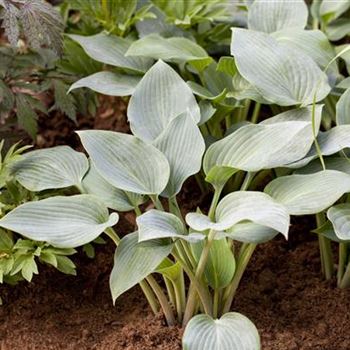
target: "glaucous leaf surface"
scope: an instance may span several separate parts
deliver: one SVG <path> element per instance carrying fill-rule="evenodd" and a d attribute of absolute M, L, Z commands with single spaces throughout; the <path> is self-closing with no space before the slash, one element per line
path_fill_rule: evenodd
<path fill-rule="evenodd" d="M 128 117 L 131 129 L 136 136 L 143 140 L 151 142 L 157 138 L 168 126 L 170 122 L 182 113 L 188 110 L 196 124 L 200 121 L 200 110 L 191 89 L 173 69 L 163 61 L 159 60 L 144 76 L 138 85 L 130 100 L 128 107 Z"/>
<path fill-rule="evenodd" d="M 116 250 L 114 258 L 114 265 L 110 277 L 110 287 L 114 303 L 119 296 L 140 282 L 155 270 L 171 252 L 174 245 L 167 240 L 154 240 L 147 242 L 138 243 L 138 232 L 134 232 L 122 238 Z"/>
<path fill-rule="evenodd" d="M 257 224 L 253 222 L 242 222 L 236 224 L 225 232 L 222 233 L 224 236 L 239 242 L 248 243 L 253 243 L 257 244 L 264 243 L 270 240 L 275 237 L 279 232 L 269 227 Z M 219 237 L 221 234 L 219 232 Z"/>
<path fill-rule="evenodd" d="M 96 61 L 118 67 L 132 70 L 138 72 L 146 72 L 152 63 L 152 59 L 141 57 L 126 57 L 125 55 L 132 42 L 126 39 L 117 36 L 100 33 L 99 34 L 90 36 L 84 36 L 73 34 L 68 35 L 70 38 L 79 43 L 87 54 Z"/>
<path fill-rule="evenodd" d="M 165 38 L 156 34 L 151 34 L 140 39 L 132 43 L 125 56 L 140 56 L 149 57 L 157 60 L 161 59 L 165 61 L 176 62 L 203 61 L 209 64 L 212 60 L 212 59 L 203 48 L 192 40 L 182 37 L 175 37 Z"/>
<path fill-rule="evenodd" d="M 324 157 L 325 166 L 327 170 L 336 170 L 350 175 L 350 162 L 347 158 L 343 157 L 326 157 L 325 159 Z M 322 164 L 321 163 L 319 159 L 315 159 L 305 166 L 301 168 L 299 168 L 293 173 L 298 174 L 310 174 L 318 172 L 323 170 Z"/>
<path fill-rule="evenodd" d="M 337 125 L 350 124 L 350 88 L 349 88 L 342 94 L 336 105 L 336 121 Z"/>
<path fill-rule="evenodd" d="M 129 211 L 134 209 L 138 205 L 142 204 L 144 201 L 144 197 L 138 194 L 129 192 L 119 189 L 112 185 L 108 182 L 100 175 L 96 169 L 93 164 L 90 164 L 90 168 L 88 172 L 83 179 L 82 184 L 82 188 L 84 192 L 97 196 L 107 207 L 113 209 L 117 211 Z"/>
<path fill-rule="evenodd" d="M 94 196 L 83 194 L 84 195 L 66 196 L 58 196 L 45 199 L 38 201 L 28 202 L 19 206 L 3 217 L 0 221 L 0 226 L 18 233 L 33 240 L 40 241 L 44 241 L 54 246 L 64 248 L 71 248 L 83 245 L 92 241 L 98 237 L 105 229 L 116 224 L 118 220 L 118 213 L 109 214 L 107 208 Z"/>
<path fill-rule="evenodd" d="M 236 224 L 240 222 L 248 220 L 261 225 L 269 227 L 281 233 L 286 237 L 288 236 L 289 222 L 289 216 L 285 207 L 266 194 L 261 192 L 247 191 L 238 191 L 229 194 L 219 201 L 215 214 L 215 222 L 212 222 L 208 216 L 198 213 L 190 213 L 186 215 L 186 223 L 193 229 L 199 231 L 204 231 L 210 229 L 217 231 L 227 230 Z"/>
<path fill-rule="evenodd" d="M 325 27 L 325 32 L 330 40 L 333 41 L 337 41 L 350 34 L 350 23 L 348 19 L 346 18 L 340 18 L 333 21 Z"/>
<path fill-rule="evenodd" d="M 152 144 L 165 155 L 170 165 L 170 174 L 169 181 L 162 195 L 166 197 L 171 197 L 179 193 L 184 182 L 188 177 L 196 173 L 201 169 L 202 158 L 205 148 L 204 138 L 188 110 L 172 120 L 168 126 Z"/>
<path fill-rule="evenodd" d="M 322 155 L 326 156 L 334 154 L 345 148 L 350 147 L 350 140 L 349 136 L 350 130 L 350 125 L 339 125 L 325 132 L 320 132 L 317 139 Z M 288 164 L 288 167 L 293 168 L 298 168 L 304 166 L 314 159 L 318 157 L 317 150 L 314 144 L 310 150 L 304 158 L 294 163 Z"/>
<path fill-rule="evenodd" d="M 251 124 L 243 126 L 223 139 L 216 142 L 209 147 L 205 154 L 203 164 L 204 170 L 211 182 L 216 178 L 212 173 L 218 167 L 224 167 L 249 171 L 258 171 L 262 169 L 268 169 L 282 166 L 291 162 L 291 160 L 298 160 L 304 157 L 307 153 L 312 145 L 314 139 L 312 131 L 312 111 L 311 107 L 307 107 L 287 111 L 257 124 Z M 317 131 L 319 124 L 322 110 L 322 106 L 316 105 L 315 116 Z"/>
<path fill-rule="evenodd" d="M 294 50 L 299 51 L 311 57 L 323 71 L 327 67 L 330 61 L 334 58 L 336 54 L 334 49 L 328 40 L 327 36 L 321 30 L 307 30 L 287 29 L 273 33 L 272 36 L 277 39 L 278 42 Z M 328 68 L 326 73 L 331 76 L 332 81 L 335 81 L 339 73 L 336 62 L 333 62 Z"/>
<path fill-rule="evenodd" d="M 32 151 L 22 155 L 19 161 L 15 162 L 11 169 L 11 171 L 18 182 L 30 191 L 40 191 L 50 189 L 56 189 L 79 185 L 82 179 L 89 167 L 88 161 L 86 157 L 83 153 L 75 151 L 71 148 L 67 146 L 55 146 L 57 147 Z"/>
<path fill-rule="evenodd" d="M 268 33 L 272 33 L 286 28 L 299 29 L 303 29 L 306 27 L 308 18 L 308 8 L 303 0 L 292 0 L 294 1 L 286 0 L 273 1 L 259 0 L 255 0 L 248 10 L 248 28 L 257 31 Z"/>
<path fill-rule="evenodd" d="M 334 170 L 325 170 L 316 173 L 304 175 L 292 175 L 279 177 L 272 181 L 266 186 L 264 191 L 277 201 L 286 207 L 290 215 L 305 215 L 318 213 L 326 209 L 333 204 L 345 193 L 350 192 L 350 175 Z"/>
<path fill-rule="evenodd" d="M 312 103 L 314 95 L 317 89 L 316 102 L 327 96 L 330 90 L 327 76 L 308 55 L 285 46 L 268 34 L 245 29 L 233 28 L 231 48 L 231 54 L 235 57 L 236 65 L 240 74 L 262 94 L 262 96 L 271 102 L 284 106 L 299 105 L 307 105 Z"/>
<path fill-rule="evenodd" d="M 330 220 L 333 226 L 336 236 L 341 240 L 345 240 L 350 241 L 350 203 L 343 203 L 343 204 L 339 204 L 332 207 L 328 209 L 327 214 L 328 219 Z"/>
<path fill-rule="evenodd" d="M 229 285 L 233 278 L 236 268 L 236 264 L 234 256 L 232 250 L 228 244 L 227 239 L 220 239 L 213 242 L 211 247 L 209 253 L 208 259 L 204 270 L 205 276 L 209 284 L 213 288 L 223 288 Z M 195 244 L 191 244 L 192 251 L 198 263 L 203 249 L 204 243 L 205 242 L 200 242 Z"/>
<path fill-rule="evenodd" d="M 158 149 L 134 136 L 117 132 L 97 130 L 77 131 L 84 147 L 90 155 L 93 164 L 99 173 L 107 182 L 120 189 L 140 194 L 160 194 L 164 189 L 168 181 L 170 172 L 169 164 L 166 158 Z"/>
<path fill-rule="evenodd" d="M 189 235 L 181 220 L 173 214 L 153 209 L 137 217 L 136 221 L 137 223 L 139 235 L 139 242 L 163 238 L 178 238 L 186 240 L 191 242 L 195 242 L 204 238 L 204 235 L 197 233 L 193 233 Z"/>
<path fill-rule="evenodd" d="M 201 350 L 205 349 L 216 350 L 260 350 L 261 348 L 259 334 L 254 324 L 246 317 L 241 314 L 233 312 L 230 312 L 215 320 L 207 315 L 198 315 L 192 318 L 186 328 L 183 337 L 183 350 Z"/>
<path fill-rule="evenodd" d="M 137 85 L 141 79 L 139 76 L 125 75 L 106 71 L 96 73 L 81 79 L 77 81 L 70 87 L 69 92 L 75 89 L 84 87 L 89 88 L 99 93 L 112 96 L 127 96 L 132 95 Z"/>

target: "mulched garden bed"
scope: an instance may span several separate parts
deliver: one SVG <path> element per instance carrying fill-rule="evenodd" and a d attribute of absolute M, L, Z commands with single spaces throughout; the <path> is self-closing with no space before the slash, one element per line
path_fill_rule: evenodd
<path fill-rule="evenodd" d="M 109 241 L 105 246 L 96 246 L 96 259 L 89 259 L 81 252 L 73 257 L 78 269 L 78 276 L 66 276 L 51 268 L 41 266 L 39 276 L 35 276 L 31 284 L 23 282 L 14 287 L 6 285 L 0 287 L 0 293 L 4 304 L 0 309 L 0 350 L 52 349 L 145 350 L 157 349 L 168 350 L 180 350 L 182 330 L 177 327 L 167 327 L 161 315 L 154 317 L 138 287 L 119 298 L 114 308 L 107 283 L 111 272 L 114 247 Z M 288 243 L 281 237 L 258 247 L 251 261 L 240 286 L 232 309 L 242 313 L 253 321 L 261 334 L 263 350 L 350 350 L 350 336 L 348 329 L 350 318 L 350 291 L 337 289 L 335 281 L 323 281 L 320 271 L 320 261 L 316 236 L 308 232 L 315 226 L 312 218 L 299 218 L 292 227 Z M 41 130 L 37 142 L 38 148 L 67 143 L 79 149 L 79 142 L 73 130 L 90 128 L 115 130 L 127 133 L 128 127 L 125 121 L 125 104 L 121 99 L 109 98 L 103 101 L 97 118 L 80 118 L 77 126 L 58 114 L 40 121 Z M 181 199 L 183 203 L 187 203 L 187 210 L 193 209 L 202 202 L 195 181 L 188 181 Z M 118 226 L 118 233 L 129 232 L 133 229 L 133 214 L 124 214 Z"/>

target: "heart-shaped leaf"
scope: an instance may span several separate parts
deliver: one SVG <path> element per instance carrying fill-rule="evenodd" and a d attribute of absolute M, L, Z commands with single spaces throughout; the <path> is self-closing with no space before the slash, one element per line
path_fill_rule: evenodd
<path fill-rule="evenodd" d="M 77 247 L 90 242 L 97 238 L 105 229 L 116 224 L 118 220 L 118 213 L 109 214 L 107 208 L 94 196 L 84 194 L 67 197 L 59 196 L 49 198 L 38 201 L 28 202 L 19 206 L 3 217 L 0 221 L 0 226 L 7 229 L 14 231 L 30 239 L 38 241 L 44 241 L 58 247 L 67 248 Z"/>
<path fill-rule="evenodd" d="M 81 79 L 75 82 L 70 88 L 68 92 L 78 88 L 86 87 L 91 89 L 99 93 L 112 96 L 127 96 L 132 95 L 135 89 L 141 78 L 137 76 L 124 75 L 117 73 L 109 72 L 105 71 L 96 73 Z"/>
<path fill-rule="evenodd" d="M 121 294 L 122 294 L 140 282 L 155 270 L 167 256 L 172 252 L 173 244 L 163 240 L 153 240 L 148 242 L 138 243 L 138 233 L 134 232 L 122 238 L 115 253 L 114 260 L 114 264 L 110 278 L 110 287 L 114 303 Z"/>
<path fill-rule="evenodd" d="M 152 63 L 152 59 L 141 57 L 126 57 L 125 54 L 129 48 L 132 42 L 126 39 L 117 36 L 100 33 L 99 34 L 90 36 L 84 36 L 73 34 L 68 35 L 70 38 L 79 43 L 87 54 L 96 61 L 122 68 L 124 68 L 138 72 L 146 72 Z"/>
<path fill-rule="evenodd" d="M 128 116 L 131 128 L 134 134 L 145 141 L 153 141 L 167 128 L 171 121 L 184 112 L 188 110 L 194 121 L 198 123 L 200 119 L 200 110 L 193 94 L 191 90 L 178 74 L 167 64 L 160 60 L 143 76 L 130 100 L 128 108 Z"/>
<path fill-rule="evenodd" d="M 303 29 L 306 27 L 308 18 L 308 8 L 303 0 L 295 0 L 291 1 L 287 0 L 273 1 L 259 0 L 255 0 L 248 10 L 248 27 L 250 29 L 267 33 L 272 33 L 286 28 Z"/>
<path fill-rule="evenodd" d="M 203 137 L 198 127 L 189 112 L 185 112 L 176 118 L 172 120 L 168 126 L 158 138 L 152 144 L 165 155 L 170 165 L 170 176 L 169 181 L 162 195 L 167 197 L 171 197 L 175 195 L 180 191 L 183 184 L 186 179 L 200 170 L 202 161 L 202 157 L 205 149 L 205 145 Z"/>
<path fill-rule="evenodd" d="M 156 34 L 151 34 L 140 39 L 132 43 L 125 56 L 140 56 L 149 57 L 157 60 L 161 59 L 165 61 L 176 62 L 185 62 L 194 61 L 198 63 L 202 60 L 203 68 L 210 63 L 212 59 L 203 48 L 194 42 L 184 37 L 175 37 L 165 38 Z"/>
<path fill-rule="evenodd" d="M 237 241 L 247 243 L 253 243 L 257 244 L 264 243 L 270 240 L 275 237 L 279 232 L 269 227 L 260 225 L 253 222 L 242 222 L 237 224 L 236 224 L 225 232 L 222 233 L 224 236 Z"/>
<path fill-rule="evenodd" d="M 225 138 L 211 145 L 205 154 L 203 166 L 204 170 L 207 175 L 207 181 L 214 182 L 218 182 L 217 175 L 212 173 L 217 171 L 216 167 L 225 168 L 238 169 L 248 171 L 258 171 L 262 169 L 268 169 L 282 166 L 289 163 L 292 159 L 297 160 L 303 158 L 311 147 L 314 140 L 313 136 L 312 127 L 311 106 L 306 108 L 296 109 L 282 113 L 259 124 L 252 124 L 243 126 Z M 318 125 L 321 118 L 322 106 L 317 106 L 315 114 L 316 126 Z"/>
<path fill-rule="evenodd" d="M 320 132 L 317 139 L 320 149 L 322 155 L 326 156 L 334 154 L 345 148 L 350 147 L 350 140 L 349 136 L 350 130 L 350 125 L 339 125 L 325 132 Z M 298 168 L 304 166 L 314 159 L 318 157 L 318 153 L 315 145 L 314 144 L 310 150 L 304 158 L 294 163 L 288 164 L 288 167 L 293 168 Z"/>
<path fill-rule="evenodd" d="M 236 224 L 243 221 L 248 220 L 261 225 L 269 227 L 281 233 L 286 237 L 288 236 L 289 222 L 289 216 L 285 207 L 274 200 L 269 196 L 261 192 L 245 191 L 238 191 L 226 195 L 218 204 L 215 214 L 215 222 L 212 222 L 209 217 L 199 213 L 189 213 L 186 217 L 186 221 L 191 228 L 198 231 L 204 231 L 210 229 L 217 231 L 227 230 Z"/>
<path fill-rule="evenodd" d="M 345 193 L 350 192 L 350 175 L 334 170 L 325 170 L 313 174 L 303 175 L 292 175 L 280 177 L 272 181 L 266 186 L 264 191 L 277 201 L 285 206 L 291 215 L 305 215 L 318 213 L 326 209 L 333 204 Z"/>
<path fill-rule="evenodd" d="M 66 188 L 70 186 L 79 185 L 84 175 L 87 171 L 89 167 L 88 161 L 86 157 L 83 153 L 77 152 L 67 146 L 59 146 L 51 148 L 32 151 L 24 154 L 20 160 L 14 163 L 11 170 L 17 181 L 26 188 L 32 191 L 40 191 L 50 189 Z"/>
<path fill-rule="evenodd" d="M 160 194 L 164 189 L 168 181 L 170 171 L 168 162 L 164 155 L 152 145 L 148 144 L 134 136 L 126 134 L 111 131 L 91 130 L 77 132 L 80 137 L 84 147 L 90 155 L 93 164 L 101 176 L 105 178 L 112 185 L 120 189 L 141 194 Z"/>
<path fill-rule="evenodd" d="M 139 238 L 139 242 L 156 239 L 163 238 L 178 238 L 186 240 L 191 242 L 195 242 L 205 238 L 204 235 L 195 233 L 188 235 L 187 231 L 184 226 L 181 220 L 176 216 L 172 214 L 157 210 L 150 210 L 145 213 L 137 217 L 136 221 L 138 226 Z"/>
<path fill-rule="evenodd" d="M 113 186 L 108 182 L 100 175 L 92 163 L 88 172 L 85 176 L 82 182 L 82 188 L 86 193 L 94 195 L 98 197 L 109 208 L 119 211 L 128 211 L 133 210 L 137 206 L 144 202 L 144 197 L 138 194 L 124 191 L 117 188 Z"/>
<path fill-rule="evenodd" d="M 260 350 L 260 338 L 257 330 L 254 324 L 246 317 L 241 314 L 233 312 L 231 312 L 224 315 L 219 319 L 215 320 L 207 315 L 198 315 L 192 318 L 186 328 L 183 337 L 183 350 L 201 350 L 205 349 L 216 350 Z"/>
<path fill-rule="evenodd" d="M 326 97 L 330 90 L 327 75 L 323 73 L 314 61 L 307 55 L 281 44 L 274 38 L 267 34 L 250 30 L 237 28 L 233 28 L 233 33 L 231 47 L 231 52 L 235 59 L 237 68 L 241 75 L 261 93 L 263 97 L 272 102 L 282 106 L 299 105 L 307 105 L 313 103 L 313 99 L 316 92 L 316 102 Z"/>

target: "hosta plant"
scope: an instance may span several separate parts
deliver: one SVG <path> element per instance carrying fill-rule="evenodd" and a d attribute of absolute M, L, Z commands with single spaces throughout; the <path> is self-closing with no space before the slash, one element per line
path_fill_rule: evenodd
<path fill-rule="evenodd" d="M 340 75 L 334 49 L 321 30 L 307 30 L 308 8 L 302 0 L 274 2 L 256 1 L 247 3 L 247 28 L 232 28 L 232 42 L 226 56 L 219 59 L 211 56 L 191 38 L 153 33 L 138 40 L 100 33 L 92 36 L 70 35 L 91 58 L 106 65 L 107 69 L 77 81 L 71 88 L 89 87 L 101 93 L 130 97 L 127 114 L 132 135 L 109 131 L 86 130 L 77 131 L 88 157 L 65 146 L 29 152 L 11 167 L 11 174 L 26 189 L 36 192 L 73 187 L 81 194 L 51 197 L 17 207 L 0 220 L 0 226 L 37 241 L 44 241 L 56 247 L 74 248 L 92 241 L 105 232 L 117 245 L 110 279 L 112 299 L 117 302 L 120 295 L 139 284 L 153 311 L 157 312 L 161 309 L 169 325 L 179 322 L 186 326 L 183 341 L 183 349 L 260 349 L 260 341 L 256 328 L 244 315 L 230 311 L 237 288 L 256 246 L 271 239 L 281 232 L 287 238 L 290 215 L 320 214 L 350 191 L 350 175 L 343 169 L 328 169 L 324 157 L 336 153 L 347 147 L 348 131 L 346 126 L 333 128 L 332 105 L 338 99 Z M 186 214 L 176 199 L 186 179 L 194 174 L 204 191 L 211 190 L 211 201 L 208 211 L 205 206 Z M 114 231 L 119 212 L 135 211 L 135 231 L 130 233 Z M 323 267 L 325 273 L 329 265 L 329 243 L 320 236 Z M 321 159 L 322 167 L 313 173 L 301 174 L 317 158 Z M 333 224 L 344 207 L 336 208 L 327 213 Z"/>

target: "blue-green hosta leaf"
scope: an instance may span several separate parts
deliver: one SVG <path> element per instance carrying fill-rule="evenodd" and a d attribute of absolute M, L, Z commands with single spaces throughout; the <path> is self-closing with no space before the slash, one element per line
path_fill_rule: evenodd
<path fill-rule="evenodd" d="M 286 0 L 273 1 L 259 0 L 255 0 L 249 9 L 248 14 L 248 28 L 254 30 L 267 33 L 272 33 L 286 28 L 299 29 L 303 29 L 306 27 L 308 18 L 308 8 L 303 0 L 292 0 L 294 1 Z"/>
<path fill-rule="evenodd" d="M 31 191 L 40 191 L 48 189 L 54 189 L 63 188 L 80 184 L 82 179 L 89 167 L 88 161 L 86 157 L 83 153 L 77 152 L 67 146 L 58 146 L 51 148 L 32 151 L 23 155 L 21 159 L 14 164 L 11 169 L 17 181 L 23 186 Z"/>
<path fill-rule="evenodd" d="M 164 189 L 168 182 L 170 171 L 168 161 L 162 153 L 152 145 L 148 144 L 134 136 L 117 132 L 96 130 L 77 131 L 84 147 L 90 155 L 93 164 L 101 176 L 105 178 L 112 185 L 120 189 L 140 194 L 160 194 Z"/>
<path fill-rule="evenodd" d="M 239 242 L 261 244 L 259 243 L 264 243 L 270 240 L 275 237 L 279 232 L 269 227 L 257 224 L 253 222 L 242 222 L 235 225 L 231 228 L 224 232 L 219 234 Z"/>
<path fill-rule="evenodd" d="M 211 102 L 205 100 L 201 100 L 199 103 L 200 112 L 201 116 L 200 123 L 199 121 L 198 125 L 202 125 L 206 123 L 207 121 L 211 119 L 211 118 L 215 113 L 217 109 L 212 106 Z"/>
<path fill-rule="evenodd" d="M 165 61 L 176 62 L 203 61 L 204 66 L 210 63 L 212 59 L 203 48 L 194 42 L 184 37 L 175 37 L 165 38 L 156 34 L 151 34 L 132 43 L 125 56 L 140 56 L 149 57 L 157 60 L 161 59 Z"/>
<path fill-rule="evenodd" d="M 348 77 L 344 79 L 339 82 L 336 86 L 336 88 L 342 89 L 345 90 L 349 88 L 350 88 L 350 77 Z"/>
<path fill-rule="evenodd" d="M 345 193 L 350 192 L 350 175 L 334 170 L 325 170 L 317 173 L 304 175 L 292 175 L 280 177 L 272 181 L 266 186 L 264 191 L 277 201 L 286 207 L 290 215 L 305 215 L 318 213 L 324 210 L 333 204 Z"/>
<path fill-rule="evenodd" d="M 44 241 L 55 246 L 65 248 L 71 248 L 83 245 L 92 241 L 98 237 L 105 229 L 116 224 L 118 220 L 118 213 L 109 214 L 107 208 L 94 196 L 82 194 L 68 197 L 58 196 L 32 202 L 28 202 L 19 206 L 3 217 L 0 221 L 0 226 L 18 233 L 33 240 L 40 241 Z"/>
<path fill-rule="evenodd" d="M 337 18 L 342 14 L 348 10 L 350 6 L 350 2 L 346 1 L 335 1 L 323 0 L 321 4 L 319 9 L 320 15 L 325 22 L 329 22 Z"/>
<path fill-rule="evenodd" d="M 246 317 L 241 314 L 233 312 L 224 314 L 220 319 L 213 320 L 209 315 L 198 315 L 192 318 L 186 328 L 183 337 L 183 350 L 201 350 L 205 349 L 216 350 L 260 350 L 261 348 L 259 334 L 254 324 Z"/>
<path fill-rule="evenodd" d="M 94 195 L 98 197 L 109 208 L 119 211 L 128 211 L 133 210 L 137 206 L 144 202 L 144 197 L 138 194 L 129 192 L 119 189 L 112 185 L 108 182 L 100 175 L 92 163 L 88 172 L 85 176 L 82 182 L 82 188 L 86 193 Z"/>
<path fill-rule="evenodd" d="M 170 174 L 169 181 L 162 195 L 166 197 L 171 197 L 175 195 L 180 191 L 183 184 L 186 179 L 200 170 L 201 166 L 202 157 L 205 149 L 205 145 L 203 137 L 198 127 L 189 112 L 185 112 L 172 120 L 168 126 L 152 144 L 165 155 L 170 165 Z"/>
<path fill-rule="evenodd" d="M 334 154 L 345 148 L 350 147 L 350 137 L 349 139 L 350 131 L 350 125 L 340 125 L 335 127 L 325 132 L 320 132 L 317 139 L 322 155 L 326 156 Z M 314 159 L 318 157 L 317 150 L 314 144 L 305 157 L 299 161 L 288 165 L 288 167 L 293 168 L 298 168 L 304 166 Z"/>
<path fill-rule="evenodd" d="M 157 210 L 152 209 L 141 215 L 136 220 L 138 226 L 139 238 L 139 242 L 163 238 L 178 238 L 193 242 L 204 239 L 204 235 L 195 233 L 188 235 L 186 230 L 181 220 L 176 216 L 172 214 Z"/>
<path fill-rule="evenodd" d="M 332 207 L 328 209 L 327 214 L 328 219 L 330 220 L 333 226 L 336 236 L 341 240 L 345 240 L 350 241 L 350 203 L 343 203 L 343 204 L 339 204 Z"/>
<path fill-rule="evenodd" d="M 166 129 L 172 120 L 182 113 L 188 110 L 196 124 L 200 121 L 200 110 L 193 94 L 191 90 L 178 74 L 167 64 L 160 60 L 143 76 L 130 100 L 128 108 L 128 117 L 132 131 L 138 137 L 146 141 L 153 141 Z"/>
<path fill-rule="evenodd" d="M 279 42 L 294 50 L 298 50 L 310 56 L 319 66 L 323 70 L 327 67 L 330 61 L 334 58 L 336 54 L 334 49 L 323 32 L 319 30 L 303 30 L 287 29 L 274 33 L 273 36 Z M 327 75 L 331 74 L 332 80 L 334 80 L 339 74 L 336 61 L 327 69 Z"/>
<path fill-rule="evenodd" d="M 286 237 L 288 236 L 289 222 L 289 216 L 285 207 L 266 194 L 260 192 L 248 191 L 238 191 L 226 195 L 218 204 L 215 214 L 215 222 L 211 221 L 208 216 L 198 213 L 189 213 L 186 217 L 186 221 L 191 228 L 198 231 L 204 231 L 210 229 L 217 231 L 221 231 L 229 229 L 238 223 L 248 220 L 261 225 L 269 227 L 281 233 Z"/>
<path fill-rule="evenodd" d="M 237 69 L 234 58 L 229 56 L 222 56 L 219 60 L 217 65 L 216 70 L 220 72 L 225 73 L 230 76 L 232 77 L 237 73 Z"/>
<path fill-rule="evenodd" d="M 328 158 L 324 158 L 325 166 L 327 170 L 336 170 L 350 175 L 350 160 L 344 157 L 326 157 Z M 323 170 L 322 164 L 321 163 L 319 159 L 315 159 L 305 166 L 306 167 L 299 168 L 293 173 L 300 174 L 310 174 L 318 172 Z"/>
<path fill-rule="evenodd" d="M 69 92 L 75 89 L 85 87 L 89 88 L 99 93 L 112 96 L 127 96 L 132 95 L 135 89 L 141 78 L 137 76 L 125 75 L 106 71 L 96 73 L 81 79 L 76 82 L 70 87 Z"/>
<path fill-rule="evenodd" d="M 345 239 L 345 241 L 338 238 L 334 230 L 332 223 L 329 221 L 326 222 L 326 223 L 319 227 L 311 231 L 311 232 L 319 234 L 333 241 L 338 243 L 347 242 Z"/>
<path fill-rule="evenodd" d="M 350 23 L 348 18 L 339 18 L 328 25 L 326 26 L 325 31 L 326 34 L 330 41 L 337 41 L 350 34 Z"/>
<path fill-rule="evenodd" d="M 132 42 L 126 39 L 112 35 L 108 35 L 104 33 L 90 36 L 85 36 L 70 34 L 68 36 L 75 41 L 79 43 L 87 54 L 96 61 L 115 66 L 128 69 L 139 72 L 146 72 L 152 63 L 152 59 L 141 57 L 126 57 L 125 55 Z"/>
<path fill-rule="evenodd" d="M 155 271 L 164 259 L 172 252 L 173 244 L 163 240 L 154 240 L 147 242 L 138 243 L 138 232 L 135 232 L 123 237 L 115 253 L 114 260 L 114 265 L 110 277 L 110 288 L 114 303 L 119 296 L 140 282 L 150 274 Z"/>
<path fill-rule="evenodd" d="M 336 121 L 337 125 L 350 124 L 350 88 L 349 88 L 342 94 L 336 105 Z"/>
<path fill-rule="evenodd" d="M 208 178 L 212 182 L 215 177 L 212 172 L 217 170 L 218 167 L 223 167 L 248 171 L 258 171 L 262 169 L 268 169 L 282 166 L 291 162 L 292 159 L 297 160 L 305 156 L 312 145 L 313 141 L 311 107 L 307 107 L 287 111 L 264 121 L 259 124 L 252 124 L 243 126 L 223 139 L 211 145 L 205 154 L 203 166 Z M 317 129 L 321 118 L 322 106 L 316 106 L 316 111 L 315 116 Z"/>
<path fill-rule="evenodd" d="M 235 59 L 237 68 L 241 75 L 261 93 L 263 97 L 272 102 L 283 106 L 298 105 L 307 105 L 313 102 L 314 95 L 317 89 L 316 101 L 322 100 L 329 93 L 330 89 L 327 76 L 308 55 L 285 46 L 272 37 L 267 34 L 245 29 L 233 28 L 233 33 L 231 47 L 231 52 Z"/>

